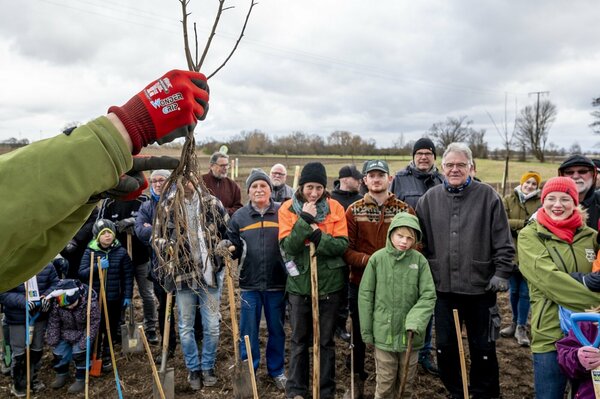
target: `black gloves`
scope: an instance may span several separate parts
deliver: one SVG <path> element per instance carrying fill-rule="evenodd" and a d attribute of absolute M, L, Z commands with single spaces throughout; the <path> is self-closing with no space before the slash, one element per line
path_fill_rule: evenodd
<path fill-rule="evenodd" d="M 316 223 L 314 216 L 304 211 L 300 213 L 300 216 L 308 225 Z"/>

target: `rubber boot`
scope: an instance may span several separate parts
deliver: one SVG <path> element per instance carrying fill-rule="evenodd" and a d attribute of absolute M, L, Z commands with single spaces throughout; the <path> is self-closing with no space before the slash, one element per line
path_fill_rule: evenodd
<path fill-rule="evenodd" d="M 508 326 L 500 330 L 500 335 L 505 338 L 509 338 L 515 336 L 516 326 L 517 328 L 516 323 L 513 322 Z"/>
<path fill-rule="evenodd" d="M 31 388 L 34 393 L 36 393 L 44 389 L 45 387 L 44 383 L 39 379 L 39 371 L 41 367 L 41 363 L 42 355 L 43 354 L 42 350 L 31 350 L 30 353 L 31 382 Z"/>
<path fill-rule="evenodd" d="M 76 370 L 76 379 L 74 383 L 68 388 L 68 393 L 79 393 L 84 391 L 85 387 L 86 358 L 86 352 L 82 352 L 78 353 L 73 353 L 73 360 L 75 364 Z"/>
<path fill-rule="evenodd" d="M 54 381 L 51 383 L 50 387 L 53 389 L 59 389 L 63 387 L 66 383 L 69 377 L 69 364 L 58 365 L 62 362 L 63 356 L 58 355 L 54 354 L 54 357 L 52 361 L 54 371 L 56 373 Z"/>
<path fill-rule="evenodd" d="M 14 356 L 12 360 L 12 377 L 13 383 L 11 388 L 11 392 L 14 396 L 19 397 L 25 397 L 26 395 L 27 382 L 26 373 L 26 354 L 21 354 L 23 355 Z"/>

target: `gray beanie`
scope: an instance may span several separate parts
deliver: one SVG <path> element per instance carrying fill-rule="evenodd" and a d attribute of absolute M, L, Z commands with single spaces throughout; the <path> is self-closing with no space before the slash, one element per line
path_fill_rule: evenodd
<path fill-rule="evenodd" d="M 150 177 L 151 179 L 158 176 L 161 176 L 165 178 L 169 178 L 171 174 L 172 173 L 168 170 L 164 169 L 158 169 L 160 170 L 155 170 L 152 172 Z"/>
<path fill-rule="evenodd" d="M 246 182 L 247 191 L 249 191 L 250 186 L 257 180 L 261 180 L 266 181 L 272 191 L 273 188 L 269 176 L 261 169 L 259 168 L 255 168 L 251 170 L 250 174 L 247 179 Z"/>

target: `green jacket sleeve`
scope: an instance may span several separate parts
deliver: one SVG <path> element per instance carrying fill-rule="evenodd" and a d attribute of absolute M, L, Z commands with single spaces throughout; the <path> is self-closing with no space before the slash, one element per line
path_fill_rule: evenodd
<path fill-rule="evenodd" d="M 592 292 L 573 278 L 566 272 L 559 269 L 553 260 L 544 244 L 539 238 L 533 225 L 529 225 L 519 234 L 518 245 L 519 263 L 521 272 L 528 282 L 531 285 L 541 292 L 544 296 L 557 304 L 577 312 L 582 312 L 591 307 L 597 306 L 600 301 L 600 294 Z"/>
<path fill-rule="evenodd" d="M 419 264 L 420 273 L 419 274 L 419 297 L 417 303 L 411 308 L 406 317 L 405 326 L 405 330 L 412 330 L 419 335 L 424 335 L 427 326 L 434 310 L 436 299 L 436 293 L 433 279 L 428 262 L 422 255 Z"/>
<path fill-rule="evenodd" d="M 85 221 L 95 205 L 86 203 L 92 195 L 108 190 L 118 184 L 119 176 L 132 167 L 132 157 L 119 133 L 107 118 L 101 117 L 74 130 L 69 136 L 62 134 L 52 138 L 34 143 L 4 155 L 0 156 L 0 224 L 0 292 L 10 289 L 34 275 L 57 254 L 74 235 Z"/>
<path fill-rule="evenodd" d="M 364 342 L 368 344 L 374 344 L 373 325 L 373 318 L 375 298 L 375 290 L 377 279 L 375 269 L 376 258 L 371 257 L 366 267 L 360 283 L 358 297 L 358 305 L 360 325 L 360 331 Z"/>
<path fill-rule="evenodd" d="M 298 256 L 302 254 L 305 249 L 305 241 L 312 232 L 311 226 L 305 222 L 302 218 L 298 218 L 296 222 L 295 222 L 289 235 L 281 240 L 280 244 L 283 249 L 285 253 L 291 256 Z"/>

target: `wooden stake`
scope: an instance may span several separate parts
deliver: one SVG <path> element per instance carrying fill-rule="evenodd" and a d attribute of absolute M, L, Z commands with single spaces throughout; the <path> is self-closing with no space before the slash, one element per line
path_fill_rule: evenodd
<path fill-rule="evenodd" d="M 253 360 L 251 351 L 251 347 L 250 340 L 248 335 L 245 335 L 244 337 L 247 355 L 249 371 L 251 378 L 253 393 L 253 398 L 255 399 L 259 399 L 257 387 L 254 370 L 253 364 Z"/>
<path fill-rule="evenodd" d="M 166 398 L 156 367 L 152 354 L 150 347 L 148 342 L 142 325 L 139 325 L 138 327 L 140 335 L 142 338 L 151 367 L 154 379 L 160 395 L 161 399 L 166 399 Z"/>
<path fill-rule="evenodd" d="M 458 343 L 459 354 L 460 358 L 461 376 L 462 378 L 464 399 L 469 399 L 468 384 L 466 368 L 465 356 L 464 351 L 462 340 L 462 332 L 459 319 L 458 310 L 453 308 L 453 313 L 455 325 L 456 334 Z"/>
<path fill-rule="evenodd" d="M 300 171 L 300 166 L 296 164 L 295 169 L 294 178 L 292 187 L 294 191 L 297 189 L 299 181 Z"/>
<path fill-rule="evenodd" d="M 320 339 L 319 316 L 319 289 L 318 280 L 316 251 L 314 243 L 310 242 L 310 266 L 311 288 L 312 310 L 313 336 L 313 399 L 320 399 Z"/>

